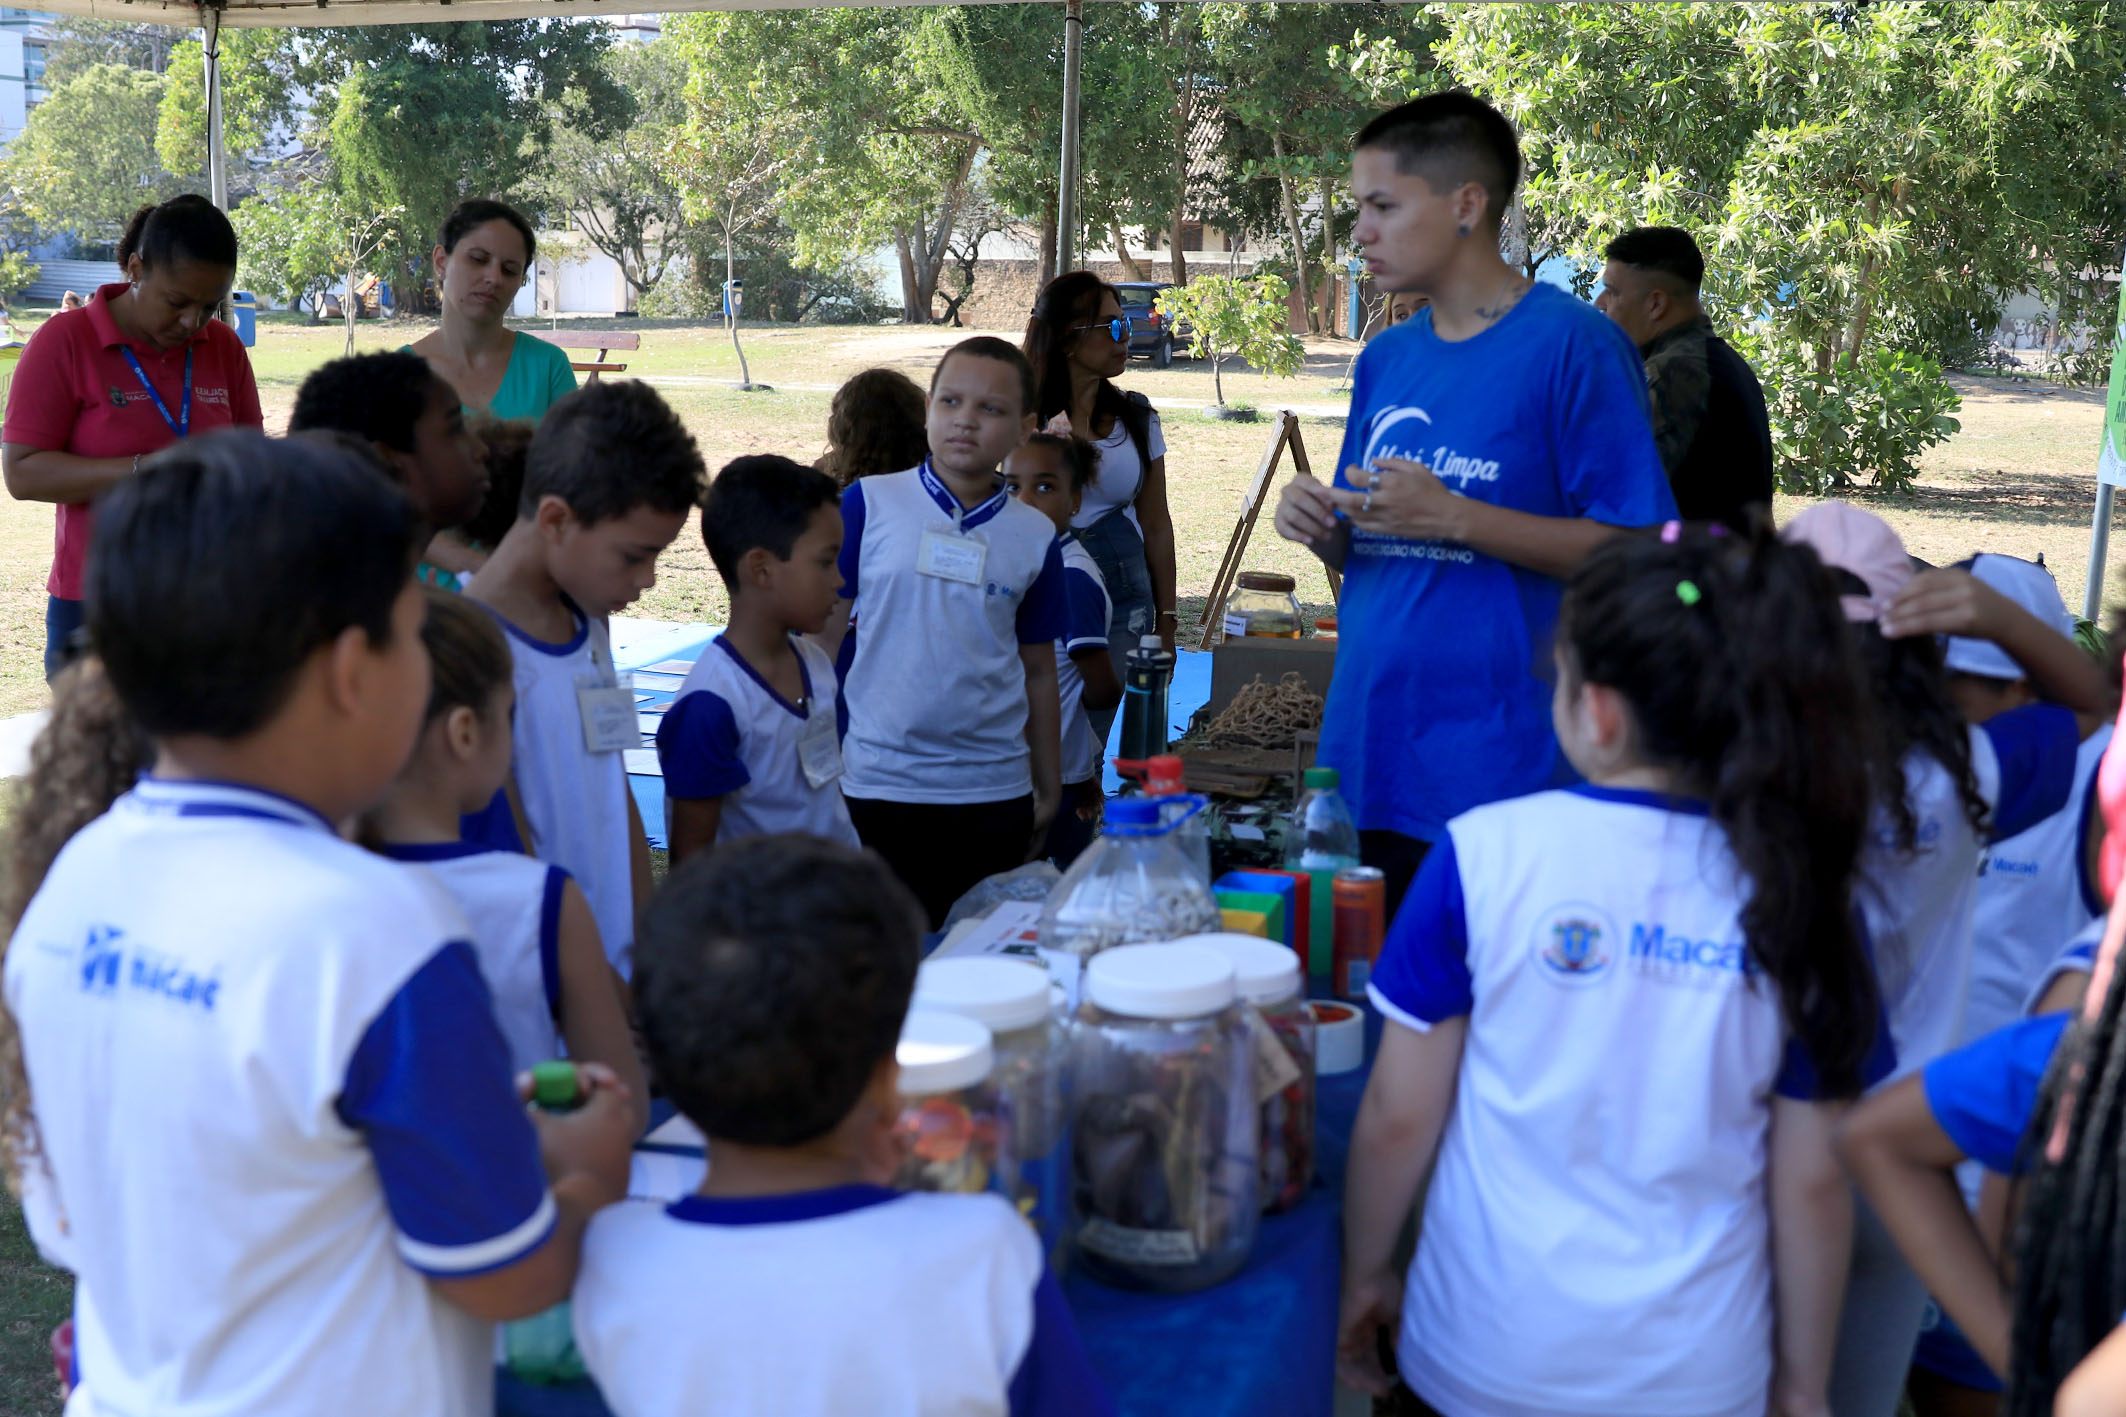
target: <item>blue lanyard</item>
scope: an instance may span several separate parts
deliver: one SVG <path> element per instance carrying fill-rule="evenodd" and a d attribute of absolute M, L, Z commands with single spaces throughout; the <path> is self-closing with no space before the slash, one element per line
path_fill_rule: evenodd
<path fill-rule="evenodd" d="M 190 414 L 193 391 L 193 368 L 194 348 L 187 348 L 184 366 L 180 416 L 173 420 L 166 403 L 150 381 L 139 361 L 131 349 L 122 347 L 121 352 L 150 398 L 156 410 L 174 435 L 181 440 L 188 437 Z"/>

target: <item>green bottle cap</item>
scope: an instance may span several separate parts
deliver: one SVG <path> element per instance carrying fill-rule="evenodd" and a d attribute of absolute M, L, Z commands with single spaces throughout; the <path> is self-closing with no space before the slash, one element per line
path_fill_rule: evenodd
<path fill-rule="evenodd" d="M 537 1064 L 532 1068 L 533 1088 L 533 1102 L 542 1108 L 550 1110 L 568 1110 L 580 1101 L 576 1068 L 567 1061 L 554 1060 Z"/>
<path fill-rule="evenodd" d="M 1304 788 L 1309 789 L 1337 789 L 1340 785 L 1340 775 L 1337 769 L 1317 767 L 1307 769 L 1304 774 Z"/>

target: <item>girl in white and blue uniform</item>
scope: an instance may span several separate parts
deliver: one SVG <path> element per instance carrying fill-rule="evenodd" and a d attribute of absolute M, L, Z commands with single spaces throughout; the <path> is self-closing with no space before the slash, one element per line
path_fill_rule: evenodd
<path fill-rule="evenodd" d="M 1828 501 L 1789 521 L 1783 536 L 1813 546 L 1839 577 L 1850 632 L 1869 673 L 1881 732 L 1872 772 L 1880 800 L 1862 868 L 1860 898 L 1873 941 L 1901 1071 L 1916 1071 L 1961 1041 L 1972 974 L 1980 866 L 1988 846 L 2032 829 L 2067 806 L 2075 784 L 2076 754 L 2083 737 L 2100 727 L 2109 694 L 2100 671 L 2076 646 L 1974 575 L 1956 569 L 1915 574 L 1901 541 L 1881 519 L 1847 503 Z M 1872 1210 L 1861 1209 L 1832 1385 L 1832 1407 L 1844 1417 L 1894 1417 L 1925 1315 L 1926 1292 Z M 1993 641 L 2019 664 L 2044 699 L 1973 725 L 1964 721 L 1948 691 L 1940 634 Z"/>
<path fill-rule="evenodd" d="M 1570 581 L 1559 622 L 1553 716 L 1561 746 L 1588 784 L 1480 807 L 1454 819 L 1426 861 L 1385 945 L 1369 993 L 1389 1021 L 1352 1141 L 1338 1371 L 1346 1382 L 1384 1394 L 1390 1389 L 1373 1356 L 1378 1331 L 1398 1309 L 1400 1377 L 1443 1417 L 1744 1416 L 1821 1407 L 1851 1205 L 1829 1144 L 1837 1104 L 1890 1070 L 1890 1047 L 1850 890 L 1867 822 L 1864 689 L 1839 642 L 1838 608 L 1815 556 L 1771 541 L 1747 546 L 1669 527 L 1660 539 L 1616 538 L 1600 547 Z M 1433 1175 L 1417 1252 L 1405 1287 L 1389 1268 L 1396 1238 L 1428 1167 Z"/>
<path fill-rule="evenodd" d="M 647 1090 L 623 1003 L 624 987 L 607 959 L 585 895 L 564 869 L 525 855 L 460 839 L 460 814 L 492 800 L 506 779 L 512 758 L 512 655 L 493 617 L 481 605 L 431 589 L 422 634 L 432 665 L 432 689 L 422 732 L 403 773 L 363 821 L 364 837 L 376 851 L 435 879 L 465 913 L 494 1016 L 518 1072 L 558 1057 L 605 1064 L 627 1085 L 640 1122 L 646 1118 Z"/>

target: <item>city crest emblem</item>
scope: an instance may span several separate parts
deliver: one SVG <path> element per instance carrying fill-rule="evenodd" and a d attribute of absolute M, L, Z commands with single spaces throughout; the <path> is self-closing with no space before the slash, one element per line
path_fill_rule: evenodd
<path fill-rule="evenodd" d="M 1536 961 L 1542 973 L 1553 981 L 1570 986 L 1589 984 L 1607 974 L 1613 959 L 1612 949 L 1616 934 L 1605 915 L 1589 906 L 1565 904 L 1547 913 L 1536 933 L 1535 946 Z"/>

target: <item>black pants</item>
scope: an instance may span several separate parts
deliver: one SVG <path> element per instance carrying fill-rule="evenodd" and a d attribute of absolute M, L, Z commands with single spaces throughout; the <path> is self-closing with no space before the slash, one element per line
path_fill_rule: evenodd
<path fill-rule="evenodd" d="M 990 876 L 1014 869 L 1026 861 L 1031 848 L 1034 819 L 1033 797 L 1029 795 L 1003 802 L 941 805 L 846 799 L 852 822 L 865 846 L 877 852 L 920 900 L 933 930 L 941 928 L 950 909 L 966 891 Z"/>
<path fill-rule="evenodd" d="M 1043 854 L 1061 870 L 1067 871 L 1098 837 L 1099 825 L 1100 781 L 1096 778 L 1083 783 L 1063 785 L 1060 808 L 1047 836 Z M 1090 818 L 1081 815 L 1085 810 L 1094 813 Z"/>
<path fill-rule="evenodd" d="M 1431 848 L 1431 843 L 1396 832 L 1385 830 L 1365 830 L 1360 833 L 1361 860 L 1366 865 L 1384 872 L 1386 888 L 1386 920 L 1392 924 L 1420 866 Z"/>

